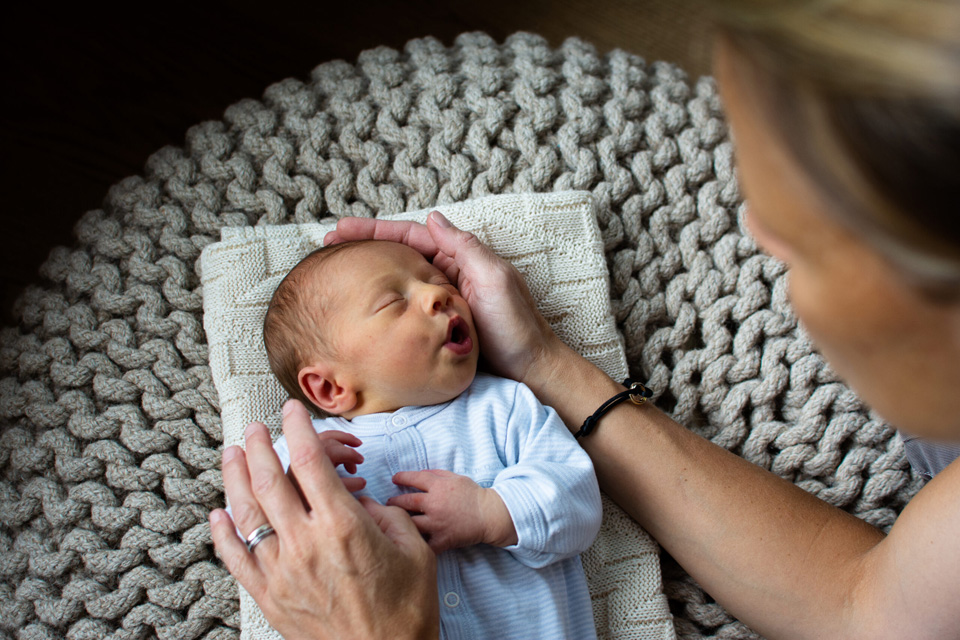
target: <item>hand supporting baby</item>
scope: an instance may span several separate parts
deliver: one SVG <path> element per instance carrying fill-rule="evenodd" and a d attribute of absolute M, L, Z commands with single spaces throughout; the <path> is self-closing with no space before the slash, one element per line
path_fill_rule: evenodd
<path fill-rule="evenodd" d="M 516 544 L 518 540 L 513 520 L 502 499 L 495 490 L 482 488 L 469 478 L 446 470 L 402 471 L 393 476 L 393 482 L 398 485 L 413 487 L 421 492 L 403 494 L 389 499 L 386 506 L 397 506 L 411 512 L 413 521 L 419 531 L 425 536 L 430 547 L 437 554 L 447 550 L 484 543 L 494 546 L 503 547 Z"/>
<path fill-rule="evenodd" d="M 289 401 L 284 407 L 283 430 L 291 449 L 291 469 L 298 479 L 299 491 L 293 486 L 273 448 L 269 432 L 263 424 L 253 422 L 246 432 L 246 452 L 239 445 L 225 448 L 223 470 L 225 489 L 243 536 L 267 522 L 274 527 L 276 535 L 267 536 L 251 554 L 226 511 L 216 508 L 210 516 L 212 538 L 228 569 L 257 602 L 270 624 L 286 638 L 439 638 L 439 625 L 436 559 L 404 510 L 353 497 L 337 474 L 328 452 L 350 465 L 357 462 L 346 443 L 318 438 L 305 408 L 299 401 Z"/>

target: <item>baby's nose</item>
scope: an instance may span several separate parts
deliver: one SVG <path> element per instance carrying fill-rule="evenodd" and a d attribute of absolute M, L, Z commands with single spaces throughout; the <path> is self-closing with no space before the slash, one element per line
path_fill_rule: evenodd
<path fill-rule="evenodd" d="M 436 285 L 427 285 L 426 294 L 426 301 L 428 306 L 432 311 L 437 312 L 446 309 L 450 302 L 450 294 L 443 287 Z"/>

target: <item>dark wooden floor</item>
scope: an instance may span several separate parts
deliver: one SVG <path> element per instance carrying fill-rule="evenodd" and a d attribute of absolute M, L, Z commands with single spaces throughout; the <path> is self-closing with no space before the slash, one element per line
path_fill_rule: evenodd
<path fill-rule="evenodd" d="M 555 46 L 576 34 L 593 42 L 603 52 L 619 46 L 647 57 L 678 62 L 695 76 L 709 71 L 707 26 L 690 6 L 669 0 L 610 0 L 592 3 L 581 0 L 394 1 L 229 2 L 80 4 L 54 11 L 48 3 L 20 3 L 9 9 L 0 29 L 5 70 L 0 139 L 3 148 L 0 265 L 2 280 L 0 319 L 5 326 L 12 320 L 11 304 L 21 289 L 36 278 L 37 269 L 53 246 L 73 244 L 72 226 L 85 211 L 99 207 L 109 186 L 127 175 L 140 173 L 147 156 L 166 144 L 180 145 L 188 127 L 206 119 L 220 119 L 225 108 L 243 97 L 259 97 L 266 86 L 287 76 L 305 78 L 316 64 L 333 59 L 354 60 L 360 51 L 382 44 L 400 49 L 410 38 L 433 35 L 449 45 L 461 31 L 482 30 L 499 40 L 520 29 L 541 33 Z"/>

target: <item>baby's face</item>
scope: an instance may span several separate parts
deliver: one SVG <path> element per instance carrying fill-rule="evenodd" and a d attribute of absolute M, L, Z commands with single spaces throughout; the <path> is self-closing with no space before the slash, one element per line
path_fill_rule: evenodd
<path fill-rule="evenodd" d="M 455 398 L 469 386 L 475 376 L 479 352 L 478 341 L 469 306 L 446 276 L 416 251 L 405 245 L 391 242 L 373 242 L 354 247 L 333 256 L 325 269 L 325 291 L 335 290 L 330 306 L 330 324 L 327 333 L 335 346 L 337 366 L 360 390 L 358 414 L 391 411 L 403 406 L 439 404 Z"/>

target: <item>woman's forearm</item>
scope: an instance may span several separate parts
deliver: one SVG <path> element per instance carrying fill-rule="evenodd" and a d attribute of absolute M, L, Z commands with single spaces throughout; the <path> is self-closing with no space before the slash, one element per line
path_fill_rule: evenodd
<path fill-rule="evenodd" d="M 656 538 L 707 591 L 736 616 L 760 632 L 775 637 L 803 637 L 805 628 L 818 637 L 845 637 L 846 605 L 859 577 L 865 554 L 884 537 L 870 525 L 825 503 L 784 480 L 695 435 L 652 406 L 636 406 L 626 401 L 604 416 L 592 434 L 580 441 L 594 462 L 601 488 Z M 569 348 L 557 346 L 545 360 L 551 363 L 530 371 L 525 381 L 544 403 L 555 408 L 571 430 L 575 430 L 598 406 L 623 388 Z"/>

